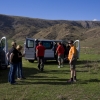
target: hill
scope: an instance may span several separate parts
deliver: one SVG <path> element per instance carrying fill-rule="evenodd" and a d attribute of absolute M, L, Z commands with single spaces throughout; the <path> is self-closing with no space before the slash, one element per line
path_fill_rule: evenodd
<path fill-rule="evenodd" d="M 57 40 L 62 39 L 66 41 L 67 40 L 74 39 L 72 40 L 79 39 L 81 41 L 84 46 L 94 46 L 96 44 L 97 46 L 100 42 L 100 21 L 78 21 L 60 20 L 48 20 L 42 19 L 30 18 L 26 17 L 12 16 L 4 15 L 0 14 L 0 37 L 5 36 L 9 39 L 13 39 L 17 41 L 22 41 L 26 38 L 24 37 L 39 38 L 44 39 L 42 38 L 49 39 L 53 39 Z"/>

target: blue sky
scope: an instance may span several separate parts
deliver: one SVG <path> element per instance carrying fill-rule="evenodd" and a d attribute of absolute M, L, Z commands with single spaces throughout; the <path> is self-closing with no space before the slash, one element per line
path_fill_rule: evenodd
<path fill-rule="evenodd" d="M 0 0 L 0 14 L 11 15 L 16 16 L 20 16 L 34 18 L 46 19 L 53 20 L 89 20 L 100 21 L 100 0 Z"/>

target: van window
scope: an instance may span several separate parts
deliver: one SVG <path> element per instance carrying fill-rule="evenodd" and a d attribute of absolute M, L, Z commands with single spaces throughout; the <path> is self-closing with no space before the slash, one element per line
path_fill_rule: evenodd
<path fill-rule="evenodd" d="M 30 48 L 34 48 L 34 41 L 32 40 L 27 40 L 26 47 Z"/>
<path fill-rule="evenodd" d="M 47 49 L 52 49 L 53 47 L 53 42 L 49 41 L 42 41 L 43 46 Z"/>

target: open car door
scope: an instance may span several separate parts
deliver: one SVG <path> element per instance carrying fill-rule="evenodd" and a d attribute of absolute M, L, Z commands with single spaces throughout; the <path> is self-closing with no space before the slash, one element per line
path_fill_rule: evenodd
<path fill-rule="evenodd" d="M 25 59 L 26 59 L 30 62 L 33 62 L 35 59 L 35 50 L 36 44 L 35 43 L 35 39 L 28 38 L 27 37 L 24 45 Z"/>
<path fill-rule="evenodd" d="M 2 37 L 0 41 L 0 67 L 3 69 L 7 68 L 8 64 L 8 63 L 7 59 L 6 54 L 8 51 L 8 46 L 6 37 Z"/>
<path fill-rule="evenodd" d="M 80 52 L 80 41 L 79 40 L 75 40 L 74 43 L 75 48 L 76 46 L 77 52 L 77 57 L 79 60 Z"/>

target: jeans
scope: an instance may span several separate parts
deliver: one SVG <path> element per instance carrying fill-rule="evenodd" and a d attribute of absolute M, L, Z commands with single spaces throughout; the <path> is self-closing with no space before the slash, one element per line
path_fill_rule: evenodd
<path fill-rule="evenodd" d="M 22 74 L 22 62 L 20 62 L 18 63 L 17 72 L 17 78 L 22 78 L 23 77 Z"/>
<path fill-rule="evenodd" d="M 10 68 L 8 76 L 8 82 L 12 83 L 10 84 L 15 83 L 15 77 L 16 71 L 18 64 L 19 63 L 11 63 L 10 66 Z"/>

